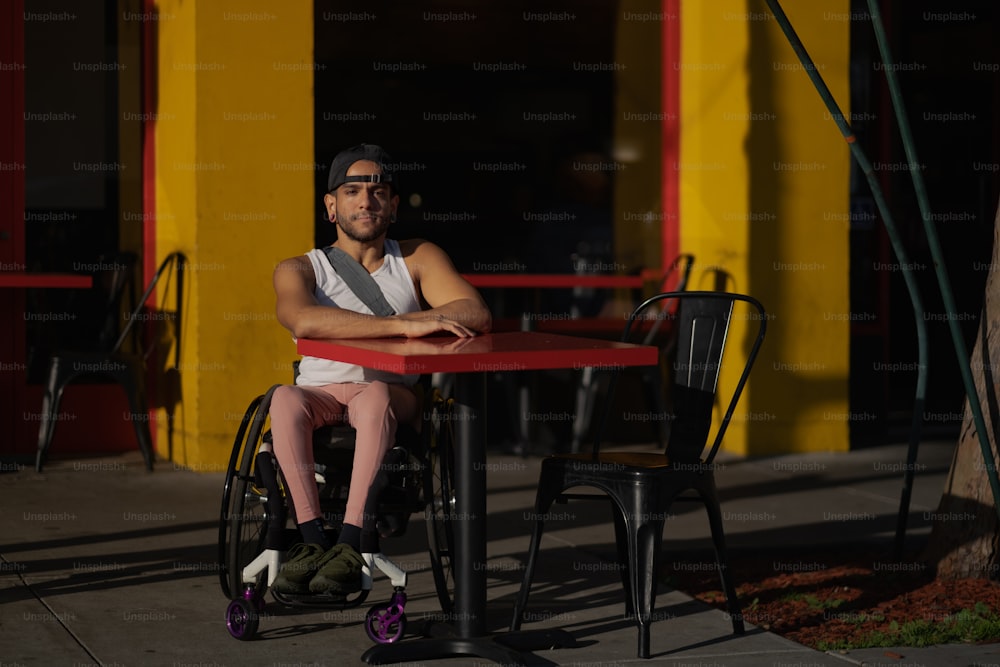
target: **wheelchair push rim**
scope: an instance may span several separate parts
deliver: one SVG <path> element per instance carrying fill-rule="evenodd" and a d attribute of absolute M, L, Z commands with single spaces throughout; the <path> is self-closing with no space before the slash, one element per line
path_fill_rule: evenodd
<path fill-rule="evenodd" d="M 220 582 L 223 593 L 227 598 L 236 599 L 244 594 L 245 586 L 242 580 L 242 570 L 261 551 L 266 538 L 269 518 L 266 507 L 267 490 L 262 487 L 257 479 L 254 461 L 268 413 L 271 395 L 277 385 L 265 394 L 254 399 L 250 404 L 241 421 L 227 470 L 222 501 L 218 550 Z M 258 597 L 263 597 L 263 577 L 257 577 Z"/>

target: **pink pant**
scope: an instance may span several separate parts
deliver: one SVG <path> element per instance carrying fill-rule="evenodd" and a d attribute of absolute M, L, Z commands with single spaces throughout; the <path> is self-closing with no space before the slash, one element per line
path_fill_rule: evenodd
<path fill-rule="evenodd" d="M 297 523 L 303 523 L 321 517 L 312 444 L 312 432 L 316 428 L 346 420 L 356 431 L 356 446 L 344 522 L 362 528 L 368 491 L 387 452 L 393 444 L 398 421 L 413 422 L 419 415 L 418 398 L 408 386 L 377 381 L 368 384 L 340 383 L 316 387 L 304 386 L 281 386 L 273 392 L 270 408 L 271 427 L 275 454 L 289 490 Z"/>

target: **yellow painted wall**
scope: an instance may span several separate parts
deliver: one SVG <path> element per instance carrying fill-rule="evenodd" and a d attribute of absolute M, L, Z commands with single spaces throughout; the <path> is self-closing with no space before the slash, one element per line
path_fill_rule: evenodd
<path fill-rule="evenodd" d="M 219 470 L 228 460 L 238 422 L 250 400 L 273 383 L 290 381 L 295 349 L 290 337 L 275 320 L 271 274 L 278 260 L 305 252 L 313 243 L 313 221 L 319 210 L 314 191 L 312 4 L 224 0 L 209 2 L 166 0 L 158 4 L 158 72 L 156 136 L 156 243 L 158 260 L 177 249 L 188 255 L 182 337 L 182 361 L 174 379 L 180 390 L 157 414 L 157 454 L 198 470 Z"/>
<path fill-rule="evenodd" d="M 751 0 L 686 1 L 682 3 L 680 211 L 680 248 L 697 256 L 691 289 L 712 289 L 720 285 L 758 297 L 769 311 L 767 341 L 726 441 L 728 450 L 741 455 L 763 455 L 782 452 L 847 450 L 848 446 L 849 304 L 849 152 L 821 100 L 765 3 Z M 849 3 L 798 0 L 781 3 L 841 108 L 849 111 Z M 720 381 L 723 388 L 734 386 L 737 374 L 730 369 Z M 737 326 L 732 334 L 744 341 L 746 326 Z"/>

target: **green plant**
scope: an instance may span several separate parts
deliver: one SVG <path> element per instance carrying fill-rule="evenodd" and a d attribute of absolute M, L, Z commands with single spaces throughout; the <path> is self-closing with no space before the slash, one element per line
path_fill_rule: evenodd
<path fill-rule="evenodd" d="M 858 613 L 852 616 L 850 620 L 851 623 L 859 626 L 867 623 L 876 622 L 881 622 L 885 620 L 885 617 L 879 614 Z"/>
<path fill-rule="evenodd" d="M 977 603 L 973 609 L 965 609 L 955 614 L 939 618 L 918 619 L 901 624 L 895 621 L 891 622 L 887 630 L 876 630 L 852 640 L 839 640 L 832 642 L 820 642 L 814 647 L 820 650 L 835 650 L 898 646 L 920 647 L 941 644 L 995 640 L 1000 634 L 1000 616 L 991 610 L 983 603 Z"/>
<path fill-rule="evenodd" d="M 834 599 L 820 600 L 816 595 L 809 593 L 789 593 L 781 598 L 782 601 L 805 601 L 810 609 L 817 610 L 836 608 L 845 602 L 843 599 Z"/>

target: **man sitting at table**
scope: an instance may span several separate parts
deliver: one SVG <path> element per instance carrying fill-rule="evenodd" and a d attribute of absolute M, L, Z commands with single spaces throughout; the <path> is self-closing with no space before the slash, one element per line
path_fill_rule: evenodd
<path fill-rule="evenodd" d="M 421 407 L 412 388 L 417 376 L 405 376 L 307 356 L 302 358 L 295 386 L 281 386 L 273 393 L 270 412 L 274 451 L 285 478 L 303 542 L 292 547 L 273 585 L 279 592 L 299 594 L 308 592 L 345 595 L 361 589 L 362 552 L 378 552 L 374 519 L 365 510 L 369 490 L 394 439 L 397 423 L 419 423 Z M 386 237 L 399 205 L 398 182 L 390 157 L 377 145 L 364 144 L 341 151 L 332 162 L 323 203 L 330 220 L 339 230 L 334 245 L 358 262 L 374 279 L 396 315 L 378 316 L 351 290 L 333 266 L 324 249 L 313 249 L 305 255 L 283 260 L 273 272 L 277 320 L 297 338 L 339 338 L 420 337 L 437 333 L 466 337 L 489 331 L 492 317 L 479 292 L 462 278 L 442 248 L 421 239 L 396 241 Z M 356 431 L 356 448 L 343 526 L 335 546 L 329 543 L 320 511 L 311 434 L 317 427 L 346 420 Z"/>

